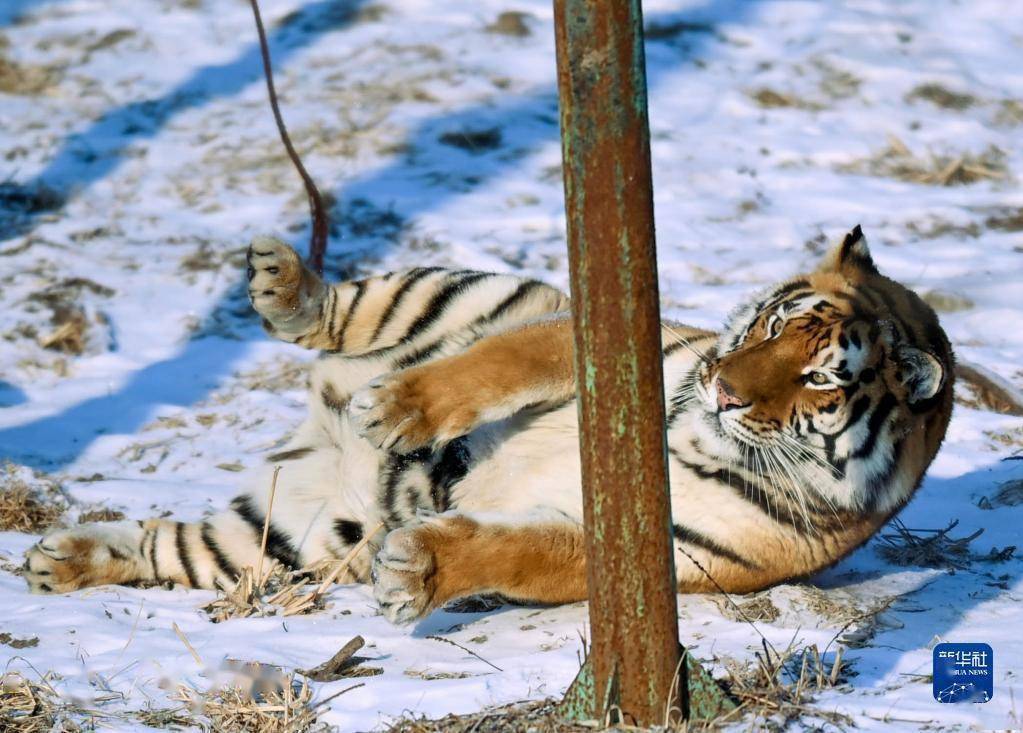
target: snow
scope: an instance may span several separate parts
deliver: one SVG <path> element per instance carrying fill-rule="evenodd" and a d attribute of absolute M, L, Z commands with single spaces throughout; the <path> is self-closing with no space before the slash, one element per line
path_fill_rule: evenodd
<path fill-rule="evenodd" d="M 137 519 L 168 511 L 189 520 L 226 505 L 240 476 L 217 466 L 252 465 L 302 418 L 302 365 L 312 356 L 263 336 L 243 297 L 243 248 L 254 233 L 279 232 L 303 247 L 308 235 L 305 195 L 280 149 L 266 102 L 249 9 L 235 0 L 141 3 L 124 0 L 5 0 L 0 8 L 0 55 L 49 79 L 42 91 L 0 95 L 0 185 L 47 186 L 67 198 L 65 205 L 0 221 L 0 455 L 60 482 L 79 510 L 105 505 Z M 999 0 L 653 1 L 645 3 L 652 136 L 661 285 L 665 315 L 700 326 L 718 326 L 735 303 L 766 284 L 812 265 L 829 240 L 862 222 L 881 270 L 921 291 L 957 296 L 965 307 L 940 313 L 957 353 L 1023 385 L 1023 239 L 1019 227 L 997 222 L 1021 211 L 1019 135 L 1023 124 L 1023 33 Z M 314 177 L 338 202 L 328 268 L 331 277 L 422 265 L 455 265 L 513 272 L 567 286 L 550 3 L 539 0 L 364 1 L 264 0 L 285 117 Z M 60 597 L 31 597 L 10 569 L 36 537 L 0 532 L 0 631 L 40 643 L 17 651 L 0 645 L 6 669 L 52 671 L 60 695 L 109 714 L 168 705 L 166 682 L 208 686 L 207 670 L 229 656 L 301 668 L 315 666 L 357 633 L 383 673 L 330 703 L 323 719 L 346 731 L 376 729 L 404 712 L 437 716 L 511 701 L 561 695 L 578 668 L 579 635 L 587 626 L 585 604 L 548 609 L 506 607 L 487 613 L 436 613 L 410 630 L 395 628 L 379 617 L 366 587 L 335 587 L 318 615 L 210 623 L 200 609 L 214 594 L 179 590 L 103 588 Z M 1014 696 L 1021 694 L 1023 565 L 1019 559 L 952 572 L 890 565 L 877 554 L 877 540 L 812 581 L 770 591 L 780 616 L 756 626 L 779 649 L 794 639 L 823 648 L 850 630 L 809 603 L 815 592 L 865 612 L 891 600 L 888 609 L 859 623 L 858 642 L 844 653 L 856 676 L 815 702 L 869 730 L 1006 728 L 1023 726 Z M 958 518 L 955 537 L 985 529 L 971 547 L 980 555 L 1018 542 L 1021 506 L 977 507 L 1006 481 L 1023 478 L 1023 421 L 959 405 L 941 453 L 903 519 L 912 528 L 939 528 Z M 992 145 L 1004 152 L 1005 177 L 949 188 L 844 170 L 885 148 L 892 135 L 918 155 L 981 154 Z M 940 640 L 990 643 L 995 651 L 995 698 L 985 705 L 938 705 L 930 695 L 930 648 Z M 712 597 L 680 597 L 680 637 L 719 676 L 727 658 L 749 663 L 762 643 L 754 628 L 728 617 Z M 50 310 L 32 295 L 70 278 L 85 278 L 112 291 L 64 284 L 91 322 L 84 354 L 72 357 L 41 348 L 25 329 L 48 334 Z M 911 93 L 930 82 L 974 98 L 963 110 L 939 106 Z M 499 129 L 500 145 L 469 150 L 439 141 L 444 134 Z M 526 36 L 501 35 L 485 29 L 505 10 L 525 12 Z M 171 627 L 178 624 L 205 663 L 198 666 Z M 790 105 L 761 107 L 753 97 L 766 89 Z M 315 684 L 316 699 L 325 699 L 351 682 Z M 476 651 L 497 669 L 431 636 L 441 635 Z"/>

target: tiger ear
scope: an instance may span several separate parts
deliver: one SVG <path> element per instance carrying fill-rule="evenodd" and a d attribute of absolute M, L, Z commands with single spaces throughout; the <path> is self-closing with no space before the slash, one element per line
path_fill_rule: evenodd
<path fill-rule="evenodd" d="M 877 270 L 868 247 L 866 239 L 862 232 L 860 225 L 857 226 L 845 236 L 842 242 L 827 253 L 818 267 L 816 272 L 841 272 L 846 273 L 859 271 L 865 273 L 876 274 Z"/>
<path fill-rule="evenodd" d="M 894 349 L 894 357 L 898 367 L 898 378 L 907 389 L 909 404 L 927 400 L 938 394 L 945 382 L 945 370 L 939 359 L 929 352 L 907 345 L 900 345 Z"/>

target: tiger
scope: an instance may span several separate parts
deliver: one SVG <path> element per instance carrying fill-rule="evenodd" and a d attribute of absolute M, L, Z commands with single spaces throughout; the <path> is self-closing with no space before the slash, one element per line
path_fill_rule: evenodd
<path fill-rule="evenodd" d="M 570 301 L 560 290 L 531 278 L 428 266 L 328 286 L 285 242 L 258 236 L 247 251 L 250 301 L 270 336 L 321 353 L 309 368 L 309 415 L 280 448 L 249 473 L 244 491 L 223 510 L 192 523 L 167 518 L 88 524 L 53 531 L 28 550 L 23 574 L 32 592 L 64 593 L 99 584 L 172 583 L 188 588 L 229 589 L 245 568 L 273 560 L 294 571 L 351 556 L 336 582 L 370 584 L 381 613 L 394 624 L 409 624 L 458 599 L 487 593 L 524 604 L 562 604 L 587 598 L 587 571 Z M 735 309 L 719 333 L 664 321 L 661 331 L 675 575 L 679 593 L 746 593 L 814 575 L 860 547 L 911 499 L 942 442 L 951 416 L 954 375 L 953 352 L 933 310 L 908 288 L 878 272 L 860 226 L 855 227 L 810 271 L 769 288 Z M 278 468 L 274 505 L 267 489 Z"/>

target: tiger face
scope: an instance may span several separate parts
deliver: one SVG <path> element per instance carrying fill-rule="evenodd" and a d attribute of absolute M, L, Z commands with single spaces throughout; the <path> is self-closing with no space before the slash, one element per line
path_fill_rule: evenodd
<path fill-rule="evenodd" d="M 891 511 L 904 503 L 915 487 L 898 475 L 899 460 L 913 451 L 926 466 L 936 451 L 947 424 L 951 390 L 953 356 L 934 313 L 912 291 L 877 273 L 859 226 L 824 261 L 817 271 L 775 287 L 735 313 L 713 354 L 704 359 L 694 375 L 699 440 L 721 457 L 799 494 L 814 494 L 837 509 Z M 939 436 L 932 446 L 920 440 L 928 430 Z"/>

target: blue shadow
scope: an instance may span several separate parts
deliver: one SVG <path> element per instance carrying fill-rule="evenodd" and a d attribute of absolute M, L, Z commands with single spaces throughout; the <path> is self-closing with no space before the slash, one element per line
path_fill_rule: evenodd
<path fill-rule="evenodd" d="M 124 151 L 137 141 L 152 138 L 176 115 L 187 110 L 201 107 L 213 98 L 235 95 L 251 84 L 263 80 L 262 62 L 258 43 L 252 43 L 229 63 L 201 67 L 183 82 L 160 97 L 133 102 L 103 114 L 81 132 L 70 135 L 47 166 L 31 180 L 7 186 L 19 186 L 30 192 L 44 187 L 56 193 L 57 202 L 73 197 L 75 191 L 103 179 L 122 164 Z M 275 70 L 299 50 L 323 34 L 346 27 L 356 16 L 357 10 L 367 0 L 318 0 L 291 14 L 268 32 L 268 41 Z M 3 232 L 5 238 L 23 234 L 33 229 L 35 217 L 25 217 L 14 229 Z"/>
<path fill-rule="evenodd" d="M 15 24 L 21 16 L 32 11 L 37 9 L 42 6 L 51 4 L 56 0 L 3 0 L 0 3 L 0 28 Z"/>

